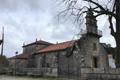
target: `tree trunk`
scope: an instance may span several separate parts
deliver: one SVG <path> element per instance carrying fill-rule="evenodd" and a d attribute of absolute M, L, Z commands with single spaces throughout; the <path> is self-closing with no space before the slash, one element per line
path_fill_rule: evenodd
<path fill-rule="evenodd" d="M 116 44 L 116 65 L 119 69 L 120 67 L 120 0 L 116 0 L 116 32 L 115 36 Z"/>
<path fill-rule="evenodd" d="M 118 34 L 117 34 L 115 38 L 116 42 L 116 47 L 117 45 L 116 50 L 116 57 L 115 55 L 116 63 L 116 67 L 119 68 L 120 68 L 120 33 Z"/>

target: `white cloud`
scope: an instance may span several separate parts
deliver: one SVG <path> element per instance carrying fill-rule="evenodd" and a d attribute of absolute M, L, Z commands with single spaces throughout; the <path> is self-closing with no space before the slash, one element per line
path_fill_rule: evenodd
<path fill-rule="evenodd" d="M 54 6 L 57 6 L 50 0 L 45 1 L 43 0 L 36 0 L 38 1 L 32 0 L 17 0 L 19 1 L 13 0 L 0 0 L 0 25 L 5 27 L 5 46 L 4 51 L 5 55 L 9 56 L 13 56 L 14 55 L 16 51 L 22 52 L 22 47 L 21 47 L 24 41 L 27 44 L 31 42 L 35 41 L 36 38 L 41 39 L 52 42 L 67 40 L 71 38 L 74 34 L 75 32 L 70 28 L 67 31 L 64 27 L 68 25 L 62 23 L 61 26 L 58 24 L 55 23 L 58 22 L 54 19 L 57 13 L 56 13 L 57 11 Z M 66 36 L 62 36 L 65 32 L 66 34 Z M 68 26 L 70 27 L 70 25 Z M 55 9 L 52 9 L 53 8 Z M 69 37 L 66 37 L 67 36 Z"/>
<path fill-rule="evenodd" d="M 3 25 L 5 28 L 5 46 L 4 51 L 5 55 L 9 56 L 13 56 L 14 55 L 16 51 L 22 52 L 22 47 L 21 47 L 24 41 L 26 44 L 35 41 L 36 38 L 41 39 L 52 42 L 58 42 L 62 41 L 71 40 L 72 38 L 78 31 L 75 26 L 70 19 L 66 22 L 60 22 L 59 25 L 56 19 L 56 14 L 58 14 L 59 10 L 63 8 L 64 5 L 61 5 L 59 6 L 57 1 L 55 0 L 0 0 L 0 30 Z M 107 42 L 107 40 L 105 40 L 109 38 L 104 37 L 103 40 Z M 107 34 L 106 32 L 105 34 Z M 111 41 L 112 43 L 112 40 Z"/>

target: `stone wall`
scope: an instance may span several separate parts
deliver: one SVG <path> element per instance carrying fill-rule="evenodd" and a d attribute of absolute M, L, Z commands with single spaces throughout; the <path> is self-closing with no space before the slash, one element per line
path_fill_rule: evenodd
<path fill-rule="evenodd" d="M 58 67 L 57 60 L 57 54 L 59 53 L 55 52 L 51 52 L 47 53 L 42 53 L 35 55 L 35 63 L 36 61 L 35 65 L 36 63 L 36 68 L 39 69 L 43 70 L 42 71 L 42 74 L 51 76 L 54 75 L 52 76 L 57 76 L 57 71 Z M 44 70 L 46 71 L 43 71 Z"/>
<path fill-rule="evenodd" d="M 23 68 L 27 67 L 27 64 L 28 60 L 26 59 L 10 59 L 9 62 L 9 67 L 12 68 Z"/>
<path fill-rule="evenodd" d="M 99 39 L 93 36 L 85 35 L 87 36 L 82 37 L 79 42 L 75 44 L 75 48 L 70 56 L 67 57 L 66 54 L 68 54 L 67 50 L 63 51 L 64 52 L 59 53 L 58 62 L 58 72 L 59 76 L 64 76 L 62 77 L 67 76 L 79 76 L 80 72 L 78 71 L 82 68 L 98 68 L 102 69 L 102 68 L 106 69 L 109 68 L 108 60 L 107 55 L 107 53 L 104 48 L 99 42 Z M 97 59 L 97 60 L 94 61 L 94 57 L 98 58 Z M 95 46 L 95 50 L 94 48 Z"/>
<path fill-rule="evenodd" d="M 81 54 L 85 54 L 84 59 L 85 57 L 85 63 L 86 67 L 95 67 L 94 64 L 94 60 L 93 59 L 94 57 L 97 58 L 97 62 L 95 63 L 97 63 L 97 67 L 102 68 L 106 68 L 104 67 L 108 68 L 108 64 L 107 53 L 103 47 L 103 45 L 102 47 L 100 43 L 99 42 L 99 38 L 93 37 L 95 36 L 87 35 L 84 37 L 82 37 L 84 38 L 80 40 L 80 43 L 82 44 L 78 45 L 82 47 L 80 47 L 81 51 L 79 52 L 81 56 Z"/>
<path fill-rule="evenodd" d="M 91 79 L 100 80 L 120 80 L 120 69 L 109 69 L 105 70 L 107 69 L 103 69 L 91 68 L 92 69 L 88 68 L 81 68 L 80 71 L 80 78 L 83 80 L 93 80 Z"/>
<path fill-rule="evenodd" d="M 75 61 L 74 60 L 73 55 L 72 55 L 68 57 L 66 56 L 67 52 L 68 51 L 63 51 L 59 53 L 58 60 L 58 73 L 59 77 L 70 76 L 75 76 L 77 73 L 77 65 Z"/>
<path fill-rule="evenodd" d="M 44 67 L 44 66 L 47 67 L 53 67 L 54 68 L 55 67 L 56 69 L 57 65 L 57 52 L 52 52 L 48 53 L 43 53 L 42 55 L 42 53 L 35 55 L 35 62 L 37 62 L 36 65 L 37 68 Z"/>
<path fill-rule="evenodd" d="M 82 69 L 78 69 L 77 72 L 79 72 L 79 74 L 73 75 L 69 75 L 61 74 L 63 75 L 58 75 L 59 77 L 72 78 L 82 80 L 120 80 L 120 69 L 109 69 L 105 70 L 107 69 L 92 68 L 80 68 Z"/>
<path fill-rule="evenodd" d="M 31 45 L 29 46 L 23 47 L 23 53 L 32 54 L 35 52 L 36 52 L 36 45 L 34 44 L 35 45 Z"/>

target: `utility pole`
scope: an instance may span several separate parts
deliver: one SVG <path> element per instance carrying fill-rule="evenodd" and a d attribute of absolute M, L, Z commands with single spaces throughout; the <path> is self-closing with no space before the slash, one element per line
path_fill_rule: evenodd
<path fill-rule="evenodd" d="M 1 56 L 3 56 L 3 52 L 4 44 L 4 26 L 2 29 L 2 40 L 1 51 Z"/>

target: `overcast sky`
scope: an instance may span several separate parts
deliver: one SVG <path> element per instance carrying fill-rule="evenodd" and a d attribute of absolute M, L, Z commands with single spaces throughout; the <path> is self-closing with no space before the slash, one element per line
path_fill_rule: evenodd
<path fill-rule="evenodd" d="M 5 28 L 5 39 L 4 54 L 9 57 L 15 55 L 15 53 L 17 50 L 20 54 L 22 51 L 22 47 L 23 43 L 27 44 L 36 40 L 37 37 L 38 41 L 40 39 L 50 42 L 55 43 L 58 41 L 58 42 L 62 42 L 68 40 L 72 40 L 73 36 L 78 33 L 78 28 L 75 27 L 76 25 L 72 23 L 73 22 L 69 20 L 65 22 L 66 21 L 62 21 L 58 23 L 57 18 L 56 16 L 61 9 L 63 9 L 63 5 L 62 7 L 58 2 L 55 2 L 58 0 L 0 0 L 0 31 L 1 31 L 3 25 Z M 107 20 L 105 20 L 103 21 L 104 16 L 103 18 L 98 18 L 99 29 L 103 31 L 104 35 L 103 36 L 100 40 L 102 41 L 100 42 L 111 43 L 113 47 L 114 46 L 115 46 L 114 38 L 109 34 L 109 28 L 105 28 L 104 26 L 106 26 Z"/>

